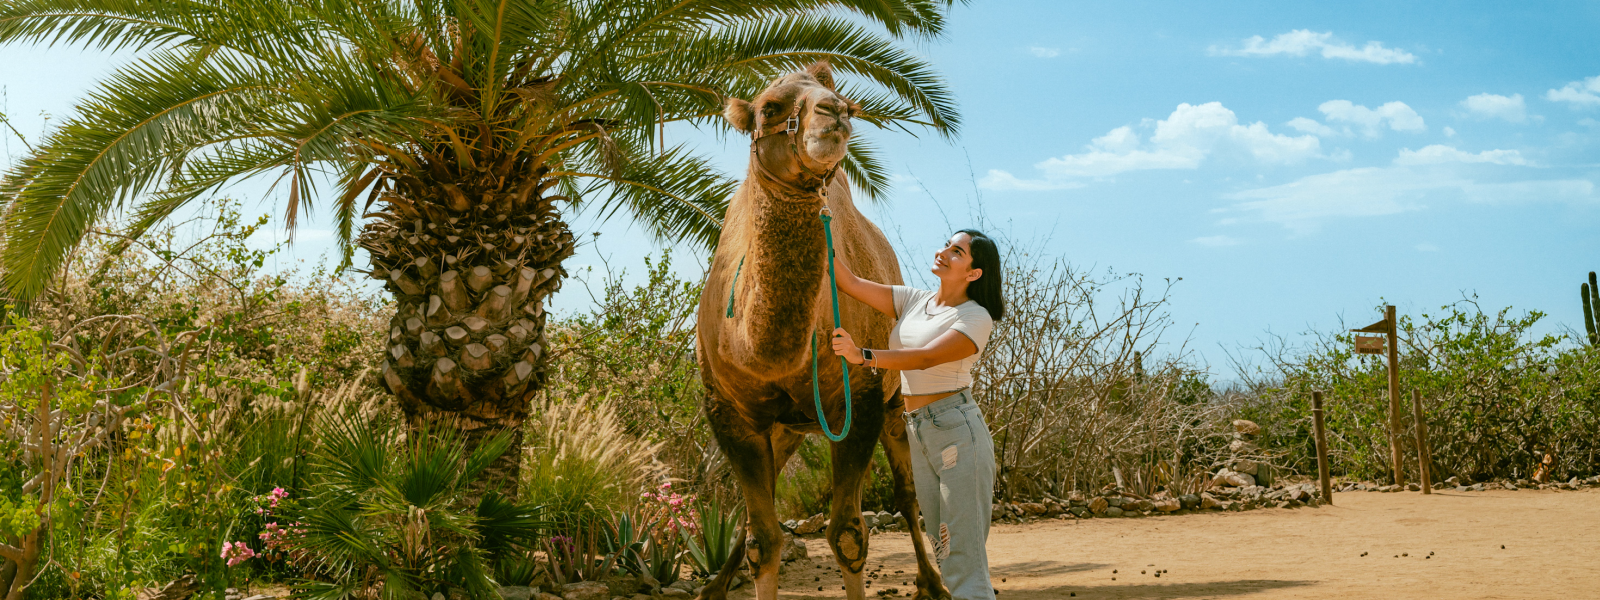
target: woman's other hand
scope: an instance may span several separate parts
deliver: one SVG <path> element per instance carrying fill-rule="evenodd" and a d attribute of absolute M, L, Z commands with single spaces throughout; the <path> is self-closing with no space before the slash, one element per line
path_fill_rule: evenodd
<path fill-rule="evenodd" d="M 861 350 L 855 343 L 849 333 L 842 328 L 837 328 L 833 331 L 832 346 L 836 355 L 844 357 L 849 363 L 858 365 L 864 362 Z"/>

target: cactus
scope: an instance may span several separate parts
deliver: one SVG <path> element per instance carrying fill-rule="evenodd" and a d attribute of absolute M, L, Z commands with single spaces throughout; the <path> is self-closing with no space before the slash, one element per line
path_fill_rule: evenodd
<path fill-rule="evenodd" d="M 1584 323 L 1590 344 L 1594 346 L 1600 346 L 1600 321 L 1595 320 L 1600 310 L 1600 287 L 1597 283 L 1596 273 L 1592 271 L 1589 274 L 1589 282 L 1581 286 Z"/>

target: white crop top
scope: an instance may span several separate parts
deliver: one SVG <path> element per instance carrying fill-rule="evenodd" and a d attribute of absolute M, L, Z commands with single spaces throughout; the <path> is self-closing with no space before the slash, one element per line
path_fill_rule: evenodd
<path fill-rule="evenodd" d="M 902 393 L 908 395 L 922 395 L 956 391 L 971 385 L 971 370 L 986 346 L 993 328 L 993 321 L 987 310 L 972 300 L 954 307 L 931 307 L 935 292 L 903 286 L 891 286 L 898 319 L 889 336 L 889 350 L 925 347 L 947 331 L 954 330 L 966 335 L 977 346 L 978 352 L 962 360 L 942 364 L 922 370 L 901 370 Z M 929 314 L 931 308 L 936 314 Z"/>

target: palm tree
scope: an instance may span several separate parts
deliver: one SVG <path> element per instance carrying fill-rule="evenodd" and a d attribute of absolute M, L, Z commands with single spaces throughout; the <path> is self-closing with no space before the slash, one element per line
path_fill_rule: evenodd
<path fill-rule="evenodd" d="M 952 98 L 930 66 L 896 44 L 939 36 L 952 0 L 0 0 L 0 43 L 27 42 L 138 50 L 143 57 L 108 77 L 42 145 L 6 173 L 1 189 L 4 281 L 15 300 L 37 299 L 85 232 L 115 214 L 126 215 L 127 234 L 136 237 L 189 203 L 239 179 L 266 176 L 287 187 L 284 215 L 290 231 L 317 200 L 331 203 L 346 268 L 358 246 L 370 252 L 370 276 L 385 281 L 396 303 L 382 377 L 413 425 L 453 422 L 473 445 L 503 430 L 518 431 L 545 372 L 544 299 L 559 288 L 575 244 L 565 219 L 582 206 L 627 216 L 660 239 L 713 244 L 734 181 L 682 145 L 668 147 L 660 131 L 675 121 L 715 127 L 726 97 L 752 97 L 774 76 L 823 59 L 858 83 L 840 90 L 863 106 L 860 118 L 883 128 L 916 124 L 950 136 L 958 125 Z M 882 196 L 886 171 L 859 139 L 843 167 L 868 197 Z M 484 476 L 509 495 L 518 465 L 514 451 L 489 468 Z M 318 193 L 317 181 L 334 183 L 330 193 Z"/>

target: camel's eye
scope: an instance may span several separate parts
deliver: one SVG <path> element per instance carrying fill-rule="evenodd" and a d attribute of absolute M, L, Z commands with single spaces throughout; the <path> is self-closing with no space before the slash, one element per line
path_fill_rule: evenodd
<path fill-rule="evenodd" d="M 769 102 L 762 105 L 762 112 L 765 117 L 772 117 L 777 115 L 780 113 L 781 107 L 778 103 Z"/>

